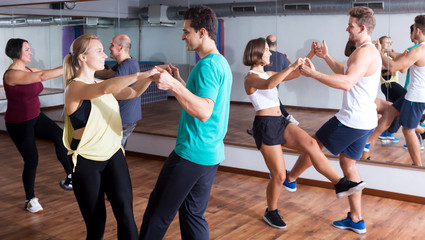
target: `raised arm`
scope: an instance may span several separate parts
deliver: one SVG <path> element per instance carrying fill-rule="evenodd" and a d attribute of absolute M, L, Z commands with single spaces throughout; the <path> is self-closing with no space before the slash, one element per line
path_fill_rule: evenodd
<path fill-rule="evenodd" d="M 344 74 L 344 64 L 343 64 L 339 62 L 328 53 L 328 49 L 325 41 L 323 39 L 323 46 L 322 46 L 318 43 L 315 44 L 315 55 L 325 60 L 325 61 L 335 74 Z"/>
<path fill-rule="evenodd" d="M 272 72 L 275 73 L 271 76 L 266 80 L 265 80 L 261 78 L 256 74 L 248 73 L 248 74 L 245 78 L 245 87 L 247 91 L 248 94 L 252 94 L 250 93 L 256 90 L 254 89 L 270 89 L 275 87 L 280 83 L 283 81 L 290 80 L 288 79 L 287 79 L 290 74 L 294 72 L 294 70 L 298 69 L 299 66 L 304 63 L 303 59 L 299 58 L 296 62 L 292 64 L 287 68 L 279 72 Z"/>
<path fill-rule="evenodd" d="M 102 70 L 100 70 L 95 72 L 95 74 L 105 79 L 113 78 L 115 75 L 116 73 L 117 72 L 111 69 L 106 69 L 106 68 Z"/>
<path fill-rule="evenodd" d="M 400 71 L 402 72 L 407 71 L 408 68 L 414 64 L 416 64 L 420 66 L 424 66 L 425 64 L 425 60 L 420 58 L 424 55 L 425 50 L 425 46 L 422 45 L 414 48 L 410 50 L 407 54 L 399 56 L 399 57 L 394 60 L 387 57 L 381 52 L 381 56 L 382 60 L 391 72 Z"/>
<path fill-rule="evenodd" d="M 31 72 L 24 71 L 20 70 L 17 70 L 13 69 L 7 72 L 6 72 L 4 80 L 5 80 L 6 84 L 11 85 L 26 85 L 38 82 L 46 81 L 47 80 L 61 76 L 63 74 L 63 70 L 62 66 L 52 69 L 45 70 L 34 68 L 29 68 L 33 71 Z"/>
<path fill-rule="evenodd" d="M 155 68 L 152 69 L 144 72 L 140 72 L 139 75 L 138 79 L 140 79 L 137 83 L 129 87 L 125 88 L 118 92 L 114 94 L 115 98 L 118 100 L 122 100 L 134 98 L 139 96 L 144 93 L 151 83 L 153 79 L 149 78 L 154 74 L 159 73 Z"/>
<path fill-rule="evenodd" d="M 315 70 L 313 65 L 308 58 L 306 62 L 309 64 L 305 64 L 300 67 L 301 73 L 306 76 L 311 77 L 330 87 L 344 90 L 348 90 L 356 84 L 362 77 L 372 75 L 376 69 L 373 67 L 378 65 L 379 59 L 377 59 L 375 51 L 371 46 L 366 46 L 359 49 L 350 56 L 348 64 L 346 74 L 335 74 L 331 75 L 322 73 Z"/>
<path fill-rule="evenodd" d="M 80 81 L 73 81 L 66 87 L 65 92 L 65 104 L 67 107 L 67 113 L 70 114 L 74 112 L 78 107 L 81 100 L 87 100 L 99 97 L 105 94 L 113 94 L 118 92 L 127 87 L 136 81 L 143 79 L 141 73 L 135 73 L 135 74 L 113 78 L 108 80 L 95 83 L 94 82 L 91 84 Z"/>
<path fill-rule="evenodd" d="M 297 68 L 289 74 L 285 79 L 284 81 L 292 80 L 293 79 L 298 78 L 301 74 L 299 68 Z M 310 51 L 307 55 L 306 58 L 310 59 L 310 60 L 314 57 L 315 53 L 314 51 L 315 43 L 313 42 L 311 46 Z"/>

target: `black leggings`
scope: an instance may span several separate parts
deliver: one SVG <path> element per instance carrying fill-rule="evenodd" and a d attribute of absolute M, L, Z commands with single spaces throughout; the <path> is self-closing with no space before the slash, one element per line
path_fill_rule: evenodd
<path fill-rule="evenodd" d="M 407 91 L 398 83 L 397 82 L 393 82 L 389 84 L 381 84 L 381 90 L 382 92 L 385 96 L 387 101 L 389 101 L 393 103 L 402 96 L 403 98 Z"/>
<path fill-rule="evenodd" d="M 94 240 L 103 239 L 106 221 L 105 192 L 110 202 L 111 206 L 118 224 L 118 239 L 123 240 L 129 240 L 138 239 L 138 231 L 134 220 L 132 187 L 127 164 L 121 148 L 107 161 L 96 161 L 87 159 L 79 155 L 77 161 L 75 171 L 73 174 L 73 187 L 75 196 L 86 225 L 87 233 L 87 239 Z"/>
<path fill-rule="evenodd" d="M 24 160 L 24 167 L 22 176 L 26 197 L 28 200 L 35 197 L 34 190 L 36 171 L 38 163 L 38 153 L 36 145 L 35 138 L 47 139 L 53 142 L 55 146 L 56 154 L 57 158 L 61 163 L 67 174 L 72 174 L 72 169 L 68 160 L 67 151 L 63 144 L 62 139 L 63 130 L 53 121 L 41 112 L 40 115 L 33 119 L 19 123 L 6 123 L 7 131 Z"/>

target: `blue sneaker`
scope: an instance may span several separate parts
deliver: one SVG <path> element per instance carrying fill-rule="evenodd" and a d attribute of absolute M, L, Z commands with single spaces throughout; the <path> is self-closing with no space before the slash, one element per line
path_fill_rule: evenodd
<path fill-rule="evenodd" d="M 395 138 L 394 133 L 389 133 L 385 131 L 385 132 L 382 133 L 379 137 L 379 139 L 383 141 L 387 140 L 391 140 L 393 142 L 399 142 L 399 139 Z"/>
<path fill-rule="evenodd" d="M 387 140 L 388 138 L 389 133 L 385 131 L 383 132 L 382 133 L 379 137 L 380 140 Z"/>
<path fill-rule="evenodd" d="M 399 141 L 399 139 L 394 136 L 394 133 L 388 133 L 387 136 L 387 140 L 391 140 L 391 142 L 396 143 L 400 142 Z"/>
<path fill-rule="evenodd" d="M 423 150 L 424 150 L 424 146 L 422 142 L 420 142 L 420 149 Z M 403 148 L 406 149 L 407 149 L 407 145 L 403 145 Z"/>
<path fill-rule="evenodd" d="M 348 229 L 353 231 L 359 234 L 363 234 L 367 232 L 366 231 L 364 220 L 362 220 L 357 223 L 353 222 L 350 217 L 350 212 L 347 213 L 347 218 L 342 220 L 336 221 L 333 222 L 333 226 L 340 229 Z"/>
<path fill-rule="evenodd" d="M 366 144 L 364 148 L 364 152 L 369 152 L 370 148 L 370 143 L 366 143 Z"/>
<path fill-rule="evenodd" d="M 425 124 L 421 122 L 420 121 L 420 126 L 423 127 L 425 127 Z"/>
<path fill-rule="evenodd" d="M 285 179 L 284 183 L 283 184 L 284 188 L 288 191 L 291 192 L 295 192 L 297 189 L 297 181 L 290 182 L 290 183 Z"/>
<path fill-rule="evenodd" d="M 291 192 L 295 192 L 297 189 L 297 181 L 294 181 L 290 183 L 289 184 L 285 178 L 284 184 L 283 182 L 283 186 L 287 191 Z M 269 177 L 272 178 L 271 172 L 270 174 L 269 172 Z M 287 170 L 286 173 L 287 175 Z"/>

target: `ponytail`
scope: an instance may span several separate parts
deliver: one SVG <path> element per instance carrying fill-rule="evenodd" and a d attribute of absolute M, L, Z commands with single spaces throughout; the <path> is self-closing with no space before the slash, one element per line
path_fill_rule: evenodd
<path fill-rule="evenodd" d="M 64 75 L 63 74 L 64 81 L 64 85 L 66 88 L 71 81 L 73 79 L 77 77 L 77 69 L 73 66 L 72 62 L 72 58 L 71 54 L 69 54 L 65 56 L 63 63 L 63 67 Z"/>
<path fill-rule="evenodd" d="M 81 54 L 85 54 L 87 51 L 89 47 L 90 40 L 95 39 L 99 40 L 98 39 L 95 35 L 91 34 L 84 34 L 79 37 L 73 41 L 70 48 L 70 52 L 69 54 L 65 56 L 63 63 L 64 77 L 64 87 L 68 86 L 71 81 L 72 80 L 77 77 L 81 68 L 81 64 L 79 59 L 78 58 Z"/>

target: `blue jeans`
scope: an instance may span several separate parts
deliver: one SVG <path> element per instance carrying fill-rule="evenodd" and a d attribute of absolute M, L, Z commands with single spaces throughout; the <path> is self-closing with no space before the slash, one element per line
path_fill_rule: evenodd
<path fill-rule="evenodd" d="M 151 194 L 144 214 L 143 221 L 140 232 L 140 239 L 153 240 L 162 239 L 175 216 L 178 209 L 181 234 L 183 239 L 190 239 L 205 240 L 209 239 L 208 223 L 203 216 L 207 206 L 213 181 L 219 164 L 209 166 L 196 164 L 180 157 L 173 151 L 166 161 L 160 173 L 154 189 Z"/>
<path fill-rule="evenodd" d="M 126 125 L 123 125 L 123 135 L 121 144 L 125 150 L 125 148 L 127 143 L 128 136 L 129 137 L 134 130 L 137 124 L 136 122 Z"/>

